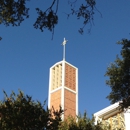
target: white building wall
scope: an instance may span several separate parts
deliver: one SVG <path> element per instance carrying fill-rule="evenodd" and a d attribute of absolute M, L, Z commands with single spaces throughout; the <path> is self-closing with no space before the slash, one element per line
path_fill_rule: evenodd
<path fill-rule="evenodd" d="M 120 111 L 119 106 L 119 102 L 116 103 L 105 108 L 95 113 L 94 112 L 95 124 L 96 126 L 99 120 L 100 121 L 104 120 L 104 117 L 106 119 L 112 117 L 114 115 L 121 113 L 123 113 L 124 117 L 123 120 L 124 118 L 123 122 L 124 120 L 124 124 L 125 130 L 130 130 L 130 109 L 129 109 L 126 111 Z"/>
<path fill-rule="evenodd" d="M 130 109 L 129 109 L 124 113 L 125 123 L 126 130 L 130 130 Z"/>

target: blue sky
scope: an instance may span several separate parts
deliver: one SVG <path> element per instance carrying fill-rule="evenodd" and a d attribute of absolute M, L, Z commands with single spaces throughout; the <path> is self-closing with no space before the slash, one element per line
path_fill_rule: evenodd
<path fill-rule="evenodd" d="M 111 104 L 106 97 L 109 94 L 110 90 L 108 86 L 106 86 L 105 81 L 108 77 L 103 77 L 106 71 L 109 64 L 115 60 L 117 54 L 119 54 L 122 47 L 115 43 L 123 38 L 130 38 L 130 31 L 129 27 L 130 23 L 130 1 L 117 0 L 98 0 L 96 5 L 97 9 L 101 12 L 102 16 L 97 11 L 94 16 L 94 24 L 89 35 L 86 30 L 91 26 L 86 26 L 83 36 L 78 33 L 78 29 L 82 26 L 82 20 L 76 20 L 76 17 L 71 17 L 67 20 L 66 16 L 63 12 L 69 12 L 69 7 L 67 1 L 64 0 L 60 2 L 59 13 L 59 22 L 55 29 L 55 32 L 53 40 L 51 40 L 52 34 L 47 30 L 42 32 L 33 28 L 33 24 L 37 16 L 36 12 L 34 10 L 36 6 L 40 6 L 44 11 L 50 3 L 41 0 L 35 1 L 28 2 L 29 7 L 31 7 L 30 14 L 30 18 L 26 20 L 22 23 L 20 27 L 5 27 L 4 25 L 0 25 L 0 35 L 3 39 L 0 43 L 0 99 L 2 100 L 4 95 L 2 91 L 3 89 L 9 94 L 12 90 L 17 93 L 20 88 L 24 93 L 32 96 L 34 100 L 38 100 L 42 102 L 48 98 L 49 74 L 49 68 L 57 62 L 62 60 L 63 47 L 61 46 L 64 36 L 69 41 L 66 46 L 66 61 L 72 64 L 78 68 L 79 72 L 79 112 L 83 113 L 86 110 L 89 116 L 89 117 L 94 113 Z"/>

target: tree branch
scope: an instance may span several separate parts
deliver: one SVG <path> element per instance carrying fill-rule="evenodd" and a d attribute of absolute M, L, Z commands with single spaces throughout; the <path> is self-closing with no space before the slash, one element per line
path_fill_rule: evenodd
<path fill-rule="evenodd" d="M 33 26 L 35 27 L 33 28 L 39 29 L 43 32 L 44 31 L 43 28 L 47 28 L 48 30 L 52 32 L 52 40 L 53 38 L 55 25 L 58 23 L 58 18 L 57 14 L 59 2 L 59 0 L 54 0 L 53 1 L 50 7 L 46 9 L 47 10 L 43 12 L 43 11 L 38 8 L 36 8 L 38 15 L 38 17 L 36 21 Z M 56 9 L 54 12 L 53 8 L 55 4 L 56 3 Z M 57 3 L 55 2 L 57 1 Z"/>

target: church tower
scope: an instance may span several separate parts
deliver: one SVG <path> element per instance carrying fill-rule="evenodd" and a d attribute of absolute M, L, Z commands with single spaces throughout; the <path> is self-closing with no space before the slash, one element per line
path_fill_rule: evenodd
<path fill-rule="evenodd" d="M 77 68 L 71 64 L 65 61 L 65 45 L 67 41 L 66 41 L 64 37 L 63 45 L 64 49 L 63 54 L 63 60 L 53 65 L 50 69 L 49 86 L 48 106 L 51 110 L 52 106 L 53 106 L 55 110 L 58 110 L 59 108 L 60 105 L 64 111 L 64 114 L 62 116 L 62 120 L 66 119 L 69 115 L 76 117 L 77 114 L 78 116 L 78 68 Z"/>

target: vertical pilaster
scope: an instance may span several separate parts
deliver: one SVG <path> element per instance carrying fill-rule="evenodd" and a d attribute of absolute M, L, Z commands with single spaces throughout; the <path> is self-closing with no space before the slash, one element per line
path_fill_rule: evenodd
<path fill-rule="evenodd" d="M 78 115 L 78 68 L 76 71 L 76 115 Z"/>
<path fill-rule="evenodd" d="M 52 82 L 52 71 L 50 67 L 50 69 L 49 82 L 49 86 L 48 99 L 48 108 L 50 108 L 50 101 L 51 97 L 50 96 L 52 95 L 50 95 L 52 83 L 51 80 Z"/>
<path fill-rule="evenodd" d="M 65 78 L 65 61 L 63 59 L 62 64 L 62 92 L 61 99 L 62 97 L 61 102 L 62 105 L 61 106 L 64 111 L 64 92 Z M 64 113 L 62 116 L 62 120 L 64 120 Z"/>

